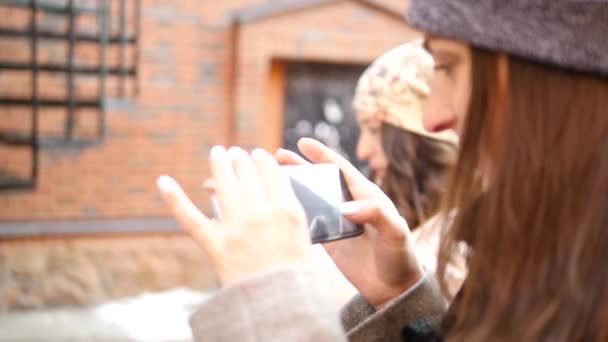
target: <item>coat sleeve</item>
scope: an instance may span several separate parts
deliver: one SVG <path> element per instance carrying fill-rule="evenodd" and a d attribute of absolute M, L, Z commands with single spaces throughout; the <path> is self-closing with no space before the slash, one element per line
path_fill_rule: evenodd
<path fill-rule="evenodd" d="M 340 324 L 335 307 L 328 292 L 313 270 L 303 269 L 286 269 L 255 276 L 232 286 L 220 290 L 201 306 L 190 319 L 190 323 L 195 341 L 269 341 L 330 341 L 335 342 L 346 341 L 346 336 Z"/>
<path fill-rule="evenodd" d="M 433 316 L 442 315 L 447 310 L 447 303 L 432 273 L 427 271 L 420 281 L 381 310 L 377 311 L 358 294 L 340 310 L 341 320 L 349 340 L 354 342 L 363 341 L 401 341 L 401 331 L 404 326 L 413 321 Z"/>
<path fill-rule="evenodd" d="M 286 269 L 279 271 L 258 275 L 219 291 L 203 304 L 191 318 L 190 323 L 195 341 L 242 341 L 246 342 L 263 341 L 301 341 L 340 342 L 347 341 L 347 337 L 329 294 L 312 269 Z M 421 281 L 390 304 L 377 312 L 360 296 L 351 301 L 342 311 L 342 322 L 348 322 L 348 340 L 355 341 L 387 341 L 400 340 L 401 328 L 412 320 L 441 313 L 445 310 L 446 304 L 432 275 L 427 274 Z"/>

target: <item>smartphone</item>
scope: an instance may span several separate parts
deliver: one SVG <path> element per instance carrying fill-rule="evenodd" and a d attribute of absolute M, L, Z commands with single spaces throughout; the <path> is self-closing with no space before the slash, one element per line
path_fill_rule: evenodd
<path fill-rule="evenodd" d="M 346 184 L 343 174 L 337 166 L 332 164 L 312 164 L 310 165 L 282 166 L 281 170 L 288 176 L 296 197 L 303 207 L 307 217 L 312 243 L 322 243 L 361 235 L 364 230 L 364 226 L 352 222 L 344 218 L 340 211 L 340 203 L 353 200 L 351 193 Z M 216 219 L 221 220 L 222 212 L 216 197 L 212 194 L 211 203 Z"/>
<path fill-rule="evenodd" d="M 352 200 L 352 196 L 346 184 L 343 174 L 337 166 L 332 164 L 310 164 L 312 165 L 282 166 L 281 169 L 289 178 L 295 194 L 305 211 L 309 226 L 312 243 L 321 243 L 358 236 L 362 234 L 364 230 L 363 226 L 352 222 L 344 218 L 340 211 L 340 203 Z"/>

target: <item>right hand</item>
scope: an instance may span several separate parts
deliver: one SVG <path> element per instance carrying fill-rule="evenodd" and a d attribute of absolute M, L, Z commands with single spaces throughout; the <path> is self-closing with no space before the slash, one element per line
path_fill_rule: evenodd
<path fill-rule="evenodd" d="M 227 151 L 222 146 L 216 146 L 211 150 L 210 165 L 213 177 L 213 188 L 223 215 L 221 221 L 211 219 L 198 210 L 176 181 L 167 176 L 160 177 L 157 182 L 162 198 L 171 210 L 177 220 L 208 253 L 215 271 L 224 286 L 236 283 L 254 275 L 285 268 L 302 267 L 309 267 L 312 262 L 310 247 L 310 236 L 305 213 L 292 190 L 288 177 L 282 173 L 275 159 L 268 152 L 256 149 L 250 155 L 240 148 L 234 147 Z"/>
<path fill-rule="evenodd" d="M 416 256 L 412 237 L 408 226 L 388 197 L 372 182 L 365 177 L 351 164 L 346 159 L 314 139 L 303 138 L 298 141 L 298 147 L 304 156 L 314 163 L 333 163 L 341 169 L 354 200 L 344 204 L 343 212 L 348 220 L 365 225 L 365 233 L 357 237 L 325 243 L 324 247 L 342 273 L 355 287 L 366 300 L 378 310 L 417 283 L 423 276 L 423 270 Z M 293 152 L 281 149 L 274 154 L 280 165 L 302 165 L 310 163 Z"/>

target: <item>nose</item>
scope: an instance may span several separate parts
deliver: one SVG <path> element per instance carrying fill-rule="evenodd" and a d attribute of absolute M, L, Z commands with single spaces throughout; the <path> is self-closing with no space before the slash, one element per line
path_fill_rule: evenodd
<path fill-rule="evenodd" d="M 435 84 L 434 78 L 430 83 L 430 85 L 432 90 L 424 104 L 423 113 L 423 126 L 426 131 L 433 133 L 437 133 L 446 130 L 453 129 L 457 129 L 458 121 L 458 117 L 451 107 L 447 102 L 450 97 L 443 93 Z"/>
<path fill-rule="evenodd" d="M 457 129 L 457 117 L 453 111 L 451 110 L 449 106 L 442 104 L 438 101 L 433 101 L 430 96 L 424 106 L 423 119 L 423 126 L 425 130 L 432 133 L 436 133 L 451 129 Z"/>

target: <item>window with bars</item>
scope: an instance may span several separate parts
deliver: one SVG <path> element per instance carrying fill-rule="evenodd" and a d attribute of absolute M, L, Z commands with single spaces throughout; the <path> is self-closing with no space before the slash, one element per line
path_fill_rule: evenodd
<path fill-rule="evenodd" d="M 15 46 L 14 50 L 4 48 L 0 55 L 0 86 L 0 190 L 30 189 L 35 188 L 38 175 L 39 149 L 47 147 L 84 147 L 103 142 L 105 130 L 104 101 L 109 97 L 124 97 L 137 95 L 138 42 L 140 15 L 140 0 L 0 0 L 0 10 L 9 14 L 0 26 L 0 43 L 5 43 L 7 47 Z M 79 48 L 85 44 L 88 52 L 79 54 Z M 95 60 L 85 58 L 94 50 Z M 86 127 L 86 135 L 79 131 L 79 127 Z M 61 53 L 57 53 L 57 43 L 60 47 Z"/>

